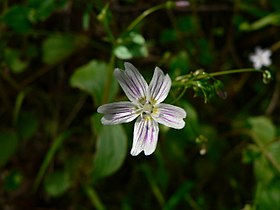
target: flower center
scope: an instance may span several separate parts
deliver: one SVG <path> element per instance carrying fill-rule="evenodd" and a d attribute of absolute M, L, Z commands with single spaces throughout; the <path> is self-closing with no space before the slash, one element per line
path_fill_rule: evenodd
<path fill-rule="evenodd" d="M 142 109 L 144 113 L 149 114 L 151 114 L 153 110 L 153 105 L 149 104 L 151 103 L 146 103 L 145 105 L 144 103 L 143 109 Z"/>

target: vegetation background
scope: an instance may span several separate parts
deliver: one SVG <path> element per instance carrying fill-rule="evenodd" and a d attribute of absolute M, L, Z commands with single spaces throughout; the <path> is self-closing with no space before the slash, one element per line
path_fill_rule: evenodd
<path fill-rule="evenodd" d="M 190 4 L 151 0 L 107 0 L 0 0 L 0 188 L 0 208 L 4 210 L 72 210 L 103 209 L 118 210 L 153 209 L 234 210 L 280 210 L 280 113 L 279 109 L 280 79 L 280 5 L 278 0 L 191 0 Z M 127 100 L 112 74 L 114 67 L 123 68 L 124 61 L 132 62 L 149 81 L 156 65 L 174 78 L 201 69 L 209 73 L 232 69 L 253 68 L 248 58 L 258 46 L 272 50 L 272 65 L 268 68 L 273 78 L 269 84 L 262 84 L 262 75 L 255 72 L 222 76 L 216 78 L 223 82 L 228 98 L 224 99 L 215 96 L 209 84 L 205 84 L 207 104 L 203 98 L 204 91 L 188 90 L 176 103 L 188 112 L 184 130 L 175 130 L 161 127 L 157 149 L 153 155 L 132 157 L 129 153 L 131 147 L 133 123 L 115 126 L 104 126 L 100 124 L 100 115 L 96 113 L 97 107 L 107 102 Z M 173 101 L 177 89 L 173 87 L 168 101 Z"/>

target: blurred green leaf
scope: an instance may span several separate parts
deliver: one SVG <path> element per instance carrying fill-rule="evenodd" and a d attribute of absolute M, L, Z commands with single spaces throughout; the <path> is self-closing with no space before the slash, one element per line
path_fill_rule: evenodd
<path fill-rule="evenodd" d="M 280 193 L 280 187 L 279 189 L 280 184 L 280 180 L 278 179 L 277 181 L 276 178 L 273 182 L 268 185 L 263 185 L 262 183 L 258 183 L 257 186 L 257 191 L 255 199 L 255 205 L 257 210 L 263 210 L 274 209 L 278 209 L 279 206 L 280 208 L 280 201 L 279 197 Z"/>
<path fill-rule="evenodd" d="M 246 147 L 248 148 L 245 148 L 242 152 L 242 162 L 246 164 L 254 163 L 252 162 L 254 161 L 260 156 L 260 152 L 258 147 L 254 144 L 251 144 Z"/>
<path fill-rule="evenodd" d="M 83 30 L 87 31 L 88 30 L 90 29 L 90 12 L 85 12 L 83 13 L 82 22 Z"/>
<path fill-rule="evenodd" d="M 64 171 L 56 171 L 52 173 L 47 175 L 45 179 L 44 186 L 47 193 L 51 196 L 56 197 L 61 195 L 69 189 L 71 185 L 71 180 L 69 174 Z"/>
<path fill-rule="evenodd" d="M 214 59 L 214 55 L 215 55 L 214 49 L 211 48 L 210 41 L 209 43 L 207 39 L 202 38 L 198 40 L 199 51 L 200 53 L 199 59 L 201 64 L 203 65 L 210 66 L 212 63 Z"/>
<path fill-rule="evenodd" d="M 129 35 L 130 36 L 133 43 L 141 45 L 145 44 L 145 40 L 143 36 L 141 34 L 134 32 L 130 32 Z"/>
<path fill-rule="evenodd" d="M 121 125 L 116 125 L 112 126 L 104 126 L 100 132 L 99 136 L 97 140 L 96 151 L 93 168 L 93 175 L 95 178 L 99 178 L 107 176 L 113 173 L 118 170 L 121 166 L 126 156 L 127 152 L 127 139 L 126 134 L 123 129 Z"/>
<path fill-rule="evenodd" d="M 0 131 L 0 167 L 4 166 L 10 159 L 14 154 L 16 152 L 18 140 L 15 132 L 11 131 Z"/>
<path fill-rule="evenodd" d="M 32 26 L 32 25 L 28 18 L 29 13 L 30 9 L 24 6 L 17 5 L 12 7 L 4 14 L 3 19 L 7 26 L 8 26 L 18 33 L 25 33 L 31 30 Z"/>
<path fill-rule="evenodd" d="M 20 73 L 24 71 L 27 67 L 28 66 L 28 62 L 23 60 L 21 57 L 21 52 L 15 49 L 9 48 L 5 48 L 4 51 L 5 62 L 6 62 L 8 66 L 14 74 L 15 73 Z"/>
<path fill-rule="evenodd" d="M 48 64 L 54 64 L 68 57 L 74 53 L 78 48 L 82 48 L 87 42 L 87 38 L 83 36 L 79 36 L 71 35 L 63 34 L 65 35 L 55 35 L 51 36 L 44 40 L 42 47 L 43 59 L 44 62 Z"/>
<path fill-rule="evenodd" d="M 257 180 L 267 184 L 268 183 L 275 177 L 279 176 L 280 162 L 280 152 L 279 154 L 280 148 L 280 141 L 276 141 L 276 142 L 271 143 L 265 147 L 266 155 L 264 153 L 263 155 L 256 158 L 255 159 L 254 166 L 254 170 Z"/>
<path fill-rule="evenodd" d="M 136 57 L 144 57 L 148 56 L 148 49 L 144 37 L 140 34 L 132 31 L 119 39 L 118 43 L 114 49 L 114 54 L 120 59 L 125 59 L 123 60 L 130 59 Z"/>
<path fill-rule="evenodd" d="M 177 37 L 176 32 L 174 29 L 164 29 L 160 35 L 160 42 L 163 43 L 163 44 L 172 42 L 177 41 Z"/>
<path fill-rule="evenodd" d="M 257 181 L 261 183 L 266 185 L 270 183 L 274 178 L 275 177 L 275 173 L 272 169 L 271 165 L 270 164 L 264 156 L 263 155 L 255 159 L 253 167 L 254 167 L 254 173 Z"/>
<path fill-rule="evenodd" d="M 33 137 L 37 130 L 39 125 L 39 121 L 37 117 L 34 113 L 30 112 L 21 112 L 19 115 L 17 122 L 17 126 L 18 132 L 20 136 L 23 140 L 29 139 Z"/>
<path fill-rule="evenodd" d="M 195 183 L 188 181 L 184 183 L 177 189 L 177 190 L 169 199 L 166 204 L 164 208 L 164 210 L 168 210 L 177 209 L 177 207 L 176 207 L 182 200 L 187 198 Z"/>
<path fill-rule="evenodd" d="M 172 57 L 170 63 L 169 61 L 169 65 L 171 77 L 175 78 L 176 77 L 183 74 L 186 74 L 189 70 L 190 63 L 188 55 L 185 51 L 180 51 Z"/>
<path fill-rule="evenodd" d="M 89 94 L 94 98 L 97 105 L 101 104 L 102 99 L 104 94 L 104 88 L 107 81 L 107 75 L 109 70 L 109 66 L 105 63 L 101 61 L 93 60 L 88 63 L 76 69 L 74 73 L 72 75 L 70 79 L 70 83 L 72 87 L 75 87 L 80 89 L 88 93 Z M 115 79 L 112 79 L 111 85 L 111 89 L 109 92 L 109 100 L 112 100 L 116 94 L 118 89 L 118 87 L 117 83 Z"/>
<path fill-rule="evenodd" d="M 185 15 L 187 16 L 183 16 L 176 18 L 177 25 L 180 30 L 184 32 L 194 33 L 194 34 L 196 33 L 198 28 L 197 29 L 198 24 L 195 22 L 195 18 L 194 17 L 190 15 Z"/>
<path fill-rule="evenodd" d="M 271 0 L 269 1 L 272 6 L 276 11 L 280 12 L 280 7 L 279 0 Z"/>
<path fill-rule="evenodd" d="M 274 125 L 269 118 L 268 118 L 264 116 L 260 116 L 256 117 L 252 117 L 248 119 L 248 121 L 251 127 L 251 131 L 256 135 L 252 136 L 257 138 L 264 144 L 266 144 L 273 140 L 275 140 L 274 139 L 276 135 L 276 129 Z"/>
<path fill-rule="evenodd" d="M 120 59 L 124 59 L 124 60 L 133 58 L 133 55 L 131 51 L 125 46 L 121 45 L 122 46 L 117 46 L 114 50 L 114 54 Z"/>
<path fill-rule="evenodd" d="M 98 134 L 102 128 L 101 120 L 102 116 L 100 114 L 96 113 L 92 115 L 90 119 L 91 121 L 91 125 L 93 133 Z"/>
<path fill-rule="evenodd" d="M 42 21 L 48 18 L 56 8 L 56 0 L 43 0 L 45 1 L 37 0 L 29 0 L 29 6 L 33 8 L 32 9 L 30 12 L 29 18 L 30 18 L 32 22 Z"/>

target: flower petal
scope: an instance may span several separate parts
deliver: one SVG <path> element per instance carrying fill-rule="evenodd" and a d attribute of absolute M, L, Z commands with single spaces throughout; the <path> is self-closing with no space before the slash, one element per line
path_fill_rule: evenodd
<path fill-rule="evenodd" d="M 158 104 L 165 100 L 170 90 L 171 86 L 171 80 L 168 74 L 166 76 L 160 68 L 156 67 L 151 81 L 149 87 L 150 96 L 150 100 L 152 103 L 153 104 Z"/>
<path fill-rule="evenodd" d="M 173 105 L 161 103 L 154 108 L 154 112 L 152 114 L 153 119 L 159 123 L 172 128 L 178 129 L 182 129 L 185 125 L 185 123 L 183 119 L 184 118 L 186 117 L 186 113 L 185 110 L 179 107 Z"/>
<path fill-rule="evenodd" d="M 159 130 L 158 123 L 155 121 L 150 117 L 144 117 L 146 116 L 142 117 L 139 117 L 135 123 L 134 127 L 133 142 L 132 148 L 130 153 L 134 156 L 138 155 L 143 150 L 145 155 L 150 155 L 155 151 L 157 143 Z"/>
<path fill-rule="evenodd" d="M 250 55 L 249 58 L 251 62 L 252 62 L 255 69 L 261 69 L 262 66 L 267 66 L 271 65 L 271 61 L 270 57 L 271 55 L 271 51 L 268 49 L 262 49 L 258 47 L 255 49 L 255 53 Z"/>
<path fill-rule="evenodd" d="M 101 120 L 102 124 L 107 125 L 112 125 L 117 124 L 130 122 L 136 118 L 139 114 L 137 111 L 137 109 L 133 103 L 129 102 L 116 102 L 108 104 L 107 104 L 100 106 L 97 110 L 98 113 L 100 113 L 104 114 L 103 118 Z"/>
<path fill-rule="evenodd" d="M 144 103 L 146 101 L 146 97 L 148 89 L 148 87 L 147 83 L 143 77 L 139 72 L 131 63 L 125 62 L 124 67 L 125 65 L 125 69 L 124 71 L 120 69 L 115 69 L 114 74 L 123 90 L 129 99 L 131 101 L 138 104 L 142 102 L 144 99 Z"/>

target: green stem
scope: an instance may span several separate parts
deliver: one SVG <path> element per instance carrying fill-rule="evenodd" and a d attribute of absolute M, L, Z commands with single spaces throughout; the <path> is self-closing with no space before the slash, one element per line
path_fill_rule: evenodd
<path fill-rule="evenodd" d="M 124 29 L 124 34 L 129 32 L 133 30 L 142 20 L 152 13 L 161 9 L 165 9 L 166 8 L 171 7 L 171 3 L 169 2 L 168 2 L 158 5 L 146 10 L 135 19 L 134 20 L 126 29 L 125 31 Z"/>
<path fill-rule="evenodd" d="M 13 115 L 13 122 L 15 126 L 16 126 L 18 119 L 18 118 L 20 111 L 21 108 L 25 97 L 28 91 L 28 89 L 23 89 L 25 90 L 20 91 L 16 98 L 15 103 Z"/>
<path fill-rule="evenodd" d="M 108 18 L 109 3 L 107 3 L 102 9 L 100 13 L 97 17 L 98 20 L 102 23 L 107 34 L 109 38 L 111 43 L 114 45 L 115 41 L 114 35 L 113 34 L 111 30 L 109 25 Z"/>
<path fill-rule="evenodd" d="M 101 201 L 98 195 L 94 189 L 94 188 L 87 185 L 88 186 L 84 186 L 85 191 L 93 206 L 98 210 L 104 210 L 106 209 L 102 202 Z"/>
<path fill-rule="evenodd" d="M 243 69 L 236 69 L 224 71 L 219 72 L 209 73 L 209 75 L 214 77 L 215 76 L 225 75 L 230 74 L 238 73 L 251 72 L 262 72 L 262 71 L 257 69 L 251 68 L 247 68 Z"/>
<path fill-rule="evenodd" d="M 171 104 L 175 104 L 176 102 L 180 100 L 185 93 L 187 89 L 187 87 L 183 87 L 185 88 L 183 90 L 177 98 L 176 96 L 176 100 L 175 98 L 171 103 Z"/>
<path fill-rule="evenodd" d="M 271 51 L 274 52 L 280 49 L 280 41 L 277 42 L 270 47 Z"/>
<path fill-rule="evenodd" d="M 105 82 L 104 88 L 104 92 L 103 99 L 102 100 L 103 104 L 107 103 L 109 99 L 109 91 L 111 90 L 112 80 L 113 73 L 115 60 L 115 56 L 113 52 L 112 51 L 111 56 L 108 67 L 106 68 L 108 68 L 107 73 L 107 78 L 106 76 L 107 80 Z"/>
<path fill-rule="evenodd" d="M 64 140 L 70 136 L 70 132 L 66 132 L 68 131 L 62 133 L 57 137 L 55 138 L 50 148 L 45 156 L 45 157 L 41 166 L 38 173 L 34 183 L 34 188 L 32 189 L 36 192 L 43 178 L 43 177 L 47 170 L 49 165 L 58 149 L 60 148 Z"/>
<path fill-rule="evenodd" d="M 197 75 L 194 74 L 194 75 L 189 74 L 185 75 L 179 76 L 175 79 L 176 81 L 171 85 L 174 86 L 185 86 L 185 83 L 188 82 L 188 83 L 199 80 L 207 78 L 211 78 L 212 77 L 225 75 L 232 74 L 250 72 L 256 72 L 263 73 L 263 71 L 261 70 L 256 69 L 252 68 L 246 68 L 244 69 L 236 69 L 223 71 L 219 72 L 207 73 L 200 73 Z"/>
<path fill-rule="evenodd" d="M 157 200 L 161 207 L 163 207 L 165 203 L 165 200 L 163 195 L 160 189 L 151 173 L 147 165 L 145 165 L 147 164 L 143 165 L 142 169 L 144 173 L 145 174 L 147 179 L 154 194 Z"/>
<path fill-rule="evenodd" d="M 2 70 L 1 69 L 0 74 L 4 80 L 5 79 L 15 90 L 21 90 L 21 87 L 14 78 L 13 78 L 7 73 L 6 73 Z"/>
<path fill-rule="evenodd" d="M 103 24 L 104 26 L 104 28 L 106 32 L 107 33 L 111 43 L 113 44 L 111 45 L 115 45 L 115 38 L 110 28 L 108 23 L 107 22 Z"/>

